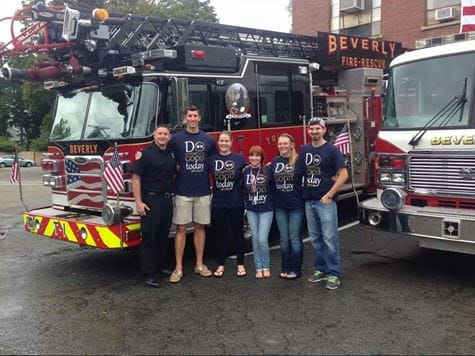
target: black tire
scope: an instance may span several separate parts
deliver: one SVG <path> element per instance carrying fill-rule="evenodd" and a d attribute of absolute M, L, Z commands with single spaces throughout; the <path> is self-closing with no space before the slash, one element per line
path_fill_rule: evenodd
<path fill-rule="evenodd" d="M 32 167 L 32 163 L 30 162 L 26 162 L 25 165 L 25 167 Z"/>

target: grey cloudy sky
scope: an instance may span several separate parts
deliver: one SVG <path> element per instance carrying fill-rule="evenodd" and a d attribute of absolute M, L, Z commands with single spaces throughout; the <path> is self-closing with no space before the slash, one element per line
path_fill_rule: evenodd
<path fill-rule="evenodd" d="M 220 23 L 248 27 L 285 32 L 289 32 L 291 27 L 291 19 L 286 9 L 289 0 L 211 0 L 211 4 L 215 7 Z M 13 15 L 14 11 L 21 7 L 21 0 L 0 0 L 0 18 L 2 18 Z M 5 41 L 10 40 L 9 29 L 10 25 L 4 21 L 0 23 L 0 41 Z"/>

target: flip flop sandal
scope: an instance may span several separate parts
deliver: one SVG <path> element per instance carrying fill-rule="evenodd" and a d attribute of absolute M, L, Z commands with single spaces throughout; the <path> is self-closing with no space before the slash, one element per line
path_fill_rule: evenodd
<path fill-rule="evenodd" d="M 256 271 L 255 278 L 260 279 L 264 278 L 263 273 L 262 271 L 258 271 L 257 273 Z"/>
<path fill-rule="evenodd" d="M 237 276 L 239 277 L 243 277 L 247 275 L 247 273 L 245 269 L 240 270 L 238 269 L 236 273 Z"/>
<path fill-rule="evenodd" d="M 288 278 L 289 273 L 285 272 L 281 272 L 279 275 L 279 278 L 284 279 Z"/>
<path fill-rule="evenodd" d="M 217 278 L 221 278 L 224 274 L 224 269 L 217 269 L 214 273 L 213 271 L 213 276 Z"/>

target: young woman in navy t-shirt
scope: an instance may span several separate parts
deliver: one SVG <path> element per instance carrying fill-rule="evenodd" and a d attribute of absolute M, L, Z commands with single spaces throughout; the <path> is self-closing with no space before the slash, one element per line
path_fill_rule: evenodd
<path fill-rule="evenodd" d="M 232 138 L 230 132 L 224 131 L 219 134 L 217 144 L 219 153 L 215 154 L 210 157 L 210 168 L 213 179 L 212 213 L 211 220 L 214 231 L 218 262 L 218 266 L 214 274 L 215 277 L 222 277 L 224 273 L 225 263 L 227 248 L 226 244 L 229 226 L 234 239 L 237 259 L 237 276 L 242 277 L 246 275 L 246 271 L 244 265 L 244 248 L 243 225 L 243 218 L 244 206 L 242 196 L 242 181 L 241 177 L 243 168 L 246 164 L 243 155 L 231 152 L 232 144 Z"/>
<path fill-rule="evenodd" d="M 278 139 L 277 143 L 279 154 L 280 155 L 274 158 L 270 166 L 270 179 L 273 192 L 276 222 L 280 233 L 280 242 L 282 261 L 282 269 L 279 278 L 294 279 L 300 277 L 302 268 L 303 250 L 301 234 L 301 230 L 304 213 L 304 203 L 301 190 L 301 185 L 294 183 L 294 174 L 295 166 L 298 156 L 295 147 L 294 138 L 289 134 L 283 133 Z"/>

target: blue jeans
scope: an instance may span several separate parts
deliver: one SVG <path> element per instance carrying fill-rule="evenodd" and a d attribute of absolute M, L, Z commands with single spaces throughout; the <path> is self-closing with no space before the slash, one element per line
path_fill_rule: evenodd
<path fill-rule="evenodd" d="M 328 275 L 340 277 L 340 258 L 339 249 L 338 226 L 337 203 L 334 201 L 328 204 L 323 204 L 321 201 L 315 200 L 305 202 L 305 209 L 309 234 L 315 253 L 315 262 L 314 264 L 315 270 L 321 271 Z"/>
<path fill-rule="evenodd" d="M 280 208 L 275 208 L 275 216 L 280 235 L 280 245 L 282 261 L 282 272 L 288 273 L 293 272 L 297 274 L 301 273 L 303 258 L 303 252 L 301 234 L 301 229 L 304 212 L 303 208 L 292 209 Z"/>
<path fill-rule="evenodd" d="M 264 269 L 270 269 L 270 264 L 269 247 L 268 238 L 273 218 L 273 211 L 259 212 L 247 211 L 247 216 L 252 234 L 252 243 L 254 256 L 254 260 L 256 271 L 261 271 Z"/>

